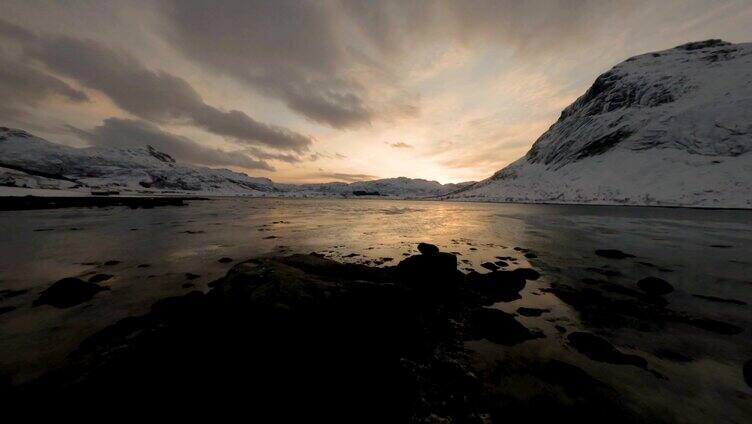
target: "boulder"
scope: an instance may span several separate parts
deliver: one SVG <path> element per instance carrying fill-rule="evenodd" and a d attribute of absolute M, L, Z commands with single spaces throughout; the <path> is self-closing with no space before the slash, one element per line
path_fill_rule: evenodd
<path fill-rule="evenodd" d="M 58 281 L 41 293 L 38 299 L 34 301 L 33 305 L 37 306 L 45 304 L 59 308 L 66 308 L 74 306 L 87 301 L 94 297 L 98 292 L 109 289 L 98 285 L 94 283 L 86 282 L 77 278 L 65 278 Z"/>

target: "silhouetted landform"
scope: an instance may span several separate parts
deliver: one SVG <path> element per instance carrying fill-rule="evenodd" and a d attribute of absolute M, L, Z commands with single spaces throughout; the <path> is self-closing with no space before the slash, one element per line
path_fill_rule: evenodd
<path fill-rule="evenodd" d="M 146 315 L 127 318 L 87 338 L 61 368 L 11 393 L 19 399 L 86 399 L 90 402 L 109 402 L 115 399 L 128 399 L 129 404 L 158 399 L 162 402 L 199 398 L 206 404 L 221 400 L 232 408 L 244 408 L 247 417 L 275 416 L 275 421 L 304 418 L 353 419 L 358 422 L 406 422 L 446 416 L 457 422 L 479 422 L 481 381 L 469 371 L 462 341 L 484 339 L 505 345 L 513 345 L 544 336 L 525 327 L 510 314 L 483 306 L 514 298 L 525 285 L 525 272 L 500 271 L 466 276 L 457 270 L 457 257 L 428 244 L 421 245 L 422 254 L 408 257 L 395 266 L 380 268 L 340 263 L 314 255 L 255 259 L 234 265 L 225 277 L 211 283 L 208 293 L 197 291 L 157 302 Z M 77 281 L 69 296 L 77 300 L 96 294 L 89 283 Z"/>
<path fill-rule="evenodd" d="M 10 196 L 8 197 L 0 197 L 0 211 L 19 210 L 56 209 L 60 208 L 93 207 L 103 207 L 122 206 L 134 209 L 141 208 L 151 208 L 165 206 L 186 206 L 186 201 L 193 200 L 206 200 L 205 198 L 193 197 L 110 197 L 106 196 L 74 197 L 46 197 L 28 196 L 18 197 Z"/>

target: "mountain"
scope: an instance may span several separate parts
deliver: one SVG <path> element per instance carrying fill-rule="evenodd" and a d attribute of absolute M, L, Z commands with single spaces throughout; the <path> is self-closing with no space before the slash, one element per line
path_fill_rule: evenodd
<path fill-rule="evenodd" d="M 0 186 L 32 189 L 63 190 L 67 192 L 87 194 L 92 190 L 118 191 L 124 194 L 168 194 L 173 193 L 211 195 L 307 197 L 342 197 L 375 195 L 403 198 L 436 197 L 464 187 L 468 183 L 443 185 L 437 182 L 419 179 L 397 178 L 358 182 L 348 184 L 339 182 L 301 185 L 276 183 L 269 179 L 252 177 L 225 169 L 214 169 L 178 163 L 168 154 L 147 146 L 143 148 L 74 148 L 53 143 L 20 130 L 0 127 Z"/>
<path fill-rule="evenodd" d="M 512 202 L 648 205 L 741 208 L 752 208 L 752 67 L 752 43 L 732 44 L 717 39 L 685 44 L 669 50 L 645 54 L 628 59 L 598 77 L 586 93 L 561 112 L 560 118 L 534 144 L 525 156 L 485 180 L 450 194 L 449 199 Z"/>

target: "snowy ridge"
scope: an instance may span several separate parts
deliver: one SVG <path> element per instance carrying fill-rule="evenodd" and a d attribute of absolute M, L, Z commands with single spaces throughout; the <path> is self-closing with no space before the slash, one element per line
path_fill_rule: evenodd
<path fill-rule="evenodd" d="M 523 202 L 648 205 L 739 208 L 752 208 L 752 43 L 732 44 L 717 40 L 707 40 L 630 58 L 598 77 L 590 89 L 562 112 L 558 121 L 537 140 L 525 156 L 483 181 L 451 194 L 448 199 Z"/>
<path fill-rule="evenodd" d="M 189 194 L 239 196 L 330 197 L 347 197 L 361 194 L 366 195 L 378 192 L 379 196 L 402 198 L 416 198 L 440 196 L 464 186 L 455 184 L 442 185 L 438 182 L 404 177 L 352 183 L 339 182 L 301 185 L 276 183 L 267 178 L 250 177 L 245 174 L 225 169 L 215 169 L 177 163 L 169 154 L 159 151 L 150 146 L 142 148 L 73 148 L 53 143 L 20 130 L 0 127 L 0 186 L 6 194 L 27 193 L 50 195 L 52 189 L 69 195 L 73 192 L 88 194 L 92 190 L 112 190 L 127 194 Z"/>

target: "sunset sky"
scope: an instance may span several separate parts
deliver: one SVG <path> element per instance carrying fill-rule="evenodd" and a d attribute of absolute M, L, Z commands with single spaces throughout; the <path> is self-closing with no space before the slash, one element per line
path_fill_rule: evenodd
<path fill-rule="evenodd" d="M 540 134 L 555 122 L 561 110 L 584 92 L 598 75 L 630 56 L 712 37 L 735 42 L 752 42 L 752 1 L 693 0 L 629 1 L 268 1 L 70 1 L 0 0 L 0 125 L 21 128 L 56 142 L 78 146 L 142 146 L 149 143 L 185 162 L 233 169 L 282 182 L 348 181 L 403 176 L 453 182 L 482 179 L 523 155 Z"/>

